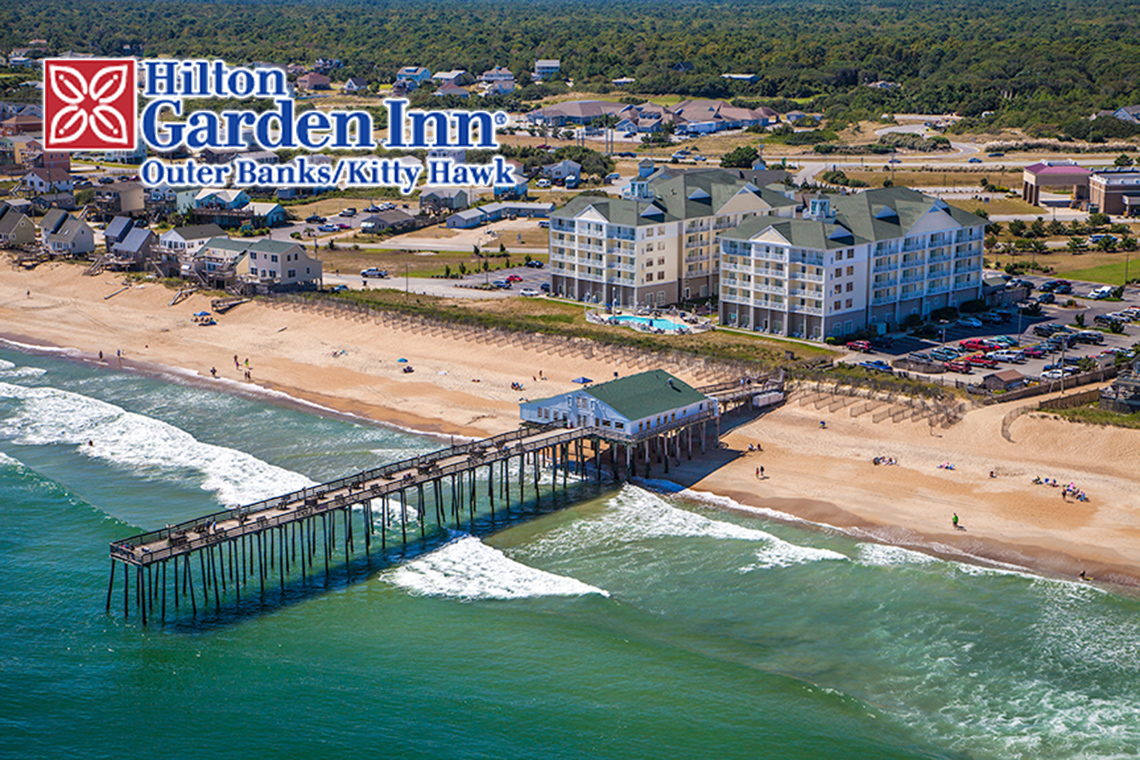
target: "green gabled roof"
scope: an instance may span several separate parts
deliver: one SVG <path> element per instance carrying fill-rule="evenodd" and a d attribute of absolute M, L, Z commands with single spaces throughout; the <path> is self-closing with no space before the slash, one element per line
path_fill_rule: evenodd
<path fill-rule="evenodd" d="M 638 420 L 706 400 L 706 396 L 664 370 L 651 370 L 585 388 L 584 391 L 604 403 L 629 420 Z"/>
<path fill-rule="evenodd" d="M 736 227 L 720 234 L 722 238 L 747 242 L 770 227 L 795 246 L 809 249 L 824 250 L 849 247 L 868 242 L 857 235 L 849 236 L 849 231 L 837 224 L 801 218 L 790 218 L 765 215 L 749 217 Z"/>

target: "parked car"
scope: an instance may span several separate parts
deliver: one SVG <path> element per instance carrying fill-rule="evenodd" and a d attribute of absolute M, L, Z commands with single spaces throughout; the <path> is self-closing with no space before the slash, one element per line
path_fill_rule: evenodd
<path fill-rule="evenodd" d="M 984 325 L 981 320 L 975 317 L 967 316 L 962 316 L 957 320 L 957 324 L 964 327 L 976 328 L 980 328 Z"/>
<path fill-rule="evenodd" d="M 997 361 L 1021 364 L 1027 362 L 1026 354 L 1020 351 L 1000 350 L 989 354 L 989 357 Z"/>
<path fill-rule="evenodd" d="M 541 178 L 536 181 L 536 187 L 545 189 L 551 187 L 551 183 L 549 179 Z"/>
<path fill-rule="evenodd" d="M 526 262 L 525 266 L 536 269 L 540 269 L 544 268 L 544 262 L 536 259 L 531 260 Z"/>
<path fill-rule="evenodd" d="M 1113 288 L 1110 286 L 1101 286 L 1090 291 L 1087 297 L 1096 300 L 1102 300 L 1108 298 L 1112 295 Z"/>
<path fill-rule="evenodd" d="M 306 218 L 304 222 L 310 223 L 314 223 L 318 224 L 326 222 L 326 218 L 317 214 L 313 214 Z"/>
<path fill-rule="evenodd" d="M 1022 352 L 1025 356 L 1033 358 L 1044 358 L 1048 352 L 1039 347 L 1028 347 Z"/>
<path fill-rule="evenodd" d="M 357 209 L 353 207 L 349 207 L 342 210 L 339 214 L 339 216 L 348 218 L 353 217 L 357 214 Z"/>
<path fill-rule="evenodd" d="M 873 360 L 869 361 L 861 362 L 856 365 L 870 370 L 893 374 L 893 370 L 889 364 L 882 360 Z"/>
<path fill-rule="evenodd" d="M 981 158 L 975 157 L 970 157 L 967 162 L 973 164 L 981 163 L 983 162 Z"/>
<path fill-rule="evenodd" d="M 343 292 L 349 289 L 347 285 L 343 284 L 338 284 L 331 286 L 328 290 L 333 293 L 338 292 Z"/>
<path fill-rule="evenodd" d="M 341 229 L 335 224 L 330 224 L 326 223 L 318 226 L 317 229 L 322 232 L 337 232 Z"/>
<path fill-rule="evenodd" d="M 914 353 L 909 356 L 912 361 L 920 362 L 931 363 L 935 361 L 934 357 L 928 353 L 923 353 Z"/>
<path fill-rule="evenodd" d="M 1000 366 L 999 362 L 996 360 L 982 355 L 974 354 L 964 358 L 963 361 L 973 366 L 977 366 L 989 368 L 996 368 Z"/>
<path fill-rule="evenodd" d="M 1036 302 L 1040 304 L 1051 304 L 1055 303 L 1056 299 L 1055 295 L 1051 292 L 1044 292 L 1035 297 Z"/>
<path fill-rule="evenodd" d="M 1053 292 L 1058 295 L 1067 295 L 1072 294 L 1073 290 L 1071 284 L 1065 282 L 1057 285 Z"/>
<path fill-rule="evenodd" d="M 977 316 L 984 323 L 994 325 L 1003 323 L 1006 319 L 1003 315 L 993 312 L 986 312 Z"/>
<path fill-rule="evenodd" d="M 1044 337 L 1049 337 L 1058 332 L 1062 332 L 1066 329 L 1062 325 L 1050 322 L 1036 325 L 1033 327 L 1033 331 L 1036 335 Z"/>
<path fill-rule="evenodd" d="M 550 283 L 545 282 L 540 284 L 540 290 L 545 293 L 549 293 L 551 291 L 551 287 Z"/>
<path fill-rule="evenodd" d="M 972 352 L 977 351 L 983 351 L 996 350 L 1002 347 L 1002 345 L 986 339 L 976 338 L 963 340 L 958 343 L 960 347 Z"/>
<path fill-rule="evenodd" d="M 943 365 L 946 370 L 963 374 L 972 374 L 972 370 L 970 365 L 962 361 L 948 361 Z"/>
<path fill-rule="evenodd" d="M 521 296 L 528 297 L 536 297 L 541 295 L 542 291 L 538 289 L 534 288 L 524 288 L 519 291 Z"/>
<path fill-rule="evenodd" d="M 389 276 L 389 272 L 375 267 L 372 267 L 361 270 L 360 275 L 363 278 L 386 278 Z"/>
<path fill-rule="evenodd" d="M 1018 339 L 1012 336 L 1006 335 L 999 336 L 996 336 L 991 339 L 994 343 L 997 343 L 1007 347 L 1014 347 L 1020 345 L 1020 343 Z"/>
<path fill-rule="evenodd" d="M 364 211 L 368 213 L 374 213 L 379 212 L 382 210 L 378 205 L 372 204 L 365 208 Z"/>
<path fill-rule="evenodd" d="M 1077 342 L 1089 344 L 1103 344 L 1105 339 L 1103 334 L 1097 331 L 1081 331 L 1074 336 Z"/>
<path fill-rule="evenodd" d="M 516 274 L 511 274 L 505 278 L 507 282 L 512 282 L 510 283 L 518 282 L 522 282 L 523 278 Z"/>
<path fill-rule="evenodd" d="M 502 289 L 511 289 L 511 284 L 509 281 L 500 279 L 501 280 L 496 280 L 491 283 L 494 287 Z"/>
<path fill-rule="evenodd" d="M 846 343 L 846 349 L 867 353 L 873 352 L 873 348 L 870 342 L 866 340 L 854 340 Z"/>

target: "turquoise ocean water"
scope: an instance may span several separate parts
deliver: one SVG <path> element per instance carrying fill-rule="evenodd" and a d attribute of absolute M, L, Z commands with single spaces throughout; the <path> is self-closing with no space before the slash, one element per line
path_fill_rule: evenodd
<path fill-rule="evenodd" d="M 148 627 L 103 610 L 109 540 L 437 447 L 430 438 L 315 415 L 199 388 L 0 349 L 0 757 L 371 758 L 1131 758 L 1140 755 L 1140 601 L 1076 583 L 951 562 L 807 527 L 727 513 L 632 486 L 582 493 L 580 501 L 479 535 L 451 533 L 426 550 L 325 589 L 298 593 L 260 609 Z"/>

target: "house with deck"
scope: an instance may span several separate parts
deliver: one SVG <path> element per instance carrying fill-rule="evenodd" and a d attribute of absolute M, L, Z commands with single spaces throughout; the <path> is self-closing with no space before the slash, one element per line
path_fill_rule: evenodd
<path fill-rule="evenodd" d="M 277 202 L 253 202 L 245 190 L 230 188 L 203 188 L 196 196 L 190 213 L 196 224 L 215 224 L 224 229 L 239 228 L 256 229 L 278 227 L 287 223 L 287 211 Z"/>
<path fill-rule="evenodd" d="M 64 211 L 59 209 L 51 209 L 42 218 L 40 224 L 42 241 L 47 249 L 55 255 L 75 256 L 93 253 L 95 249 L 94 233 L 89 225 Z"/>
<path fill-rule="evenodd" d="M 36 237 L 36 227 L 28 216 L 8 203 L 0 202 L 0 247 L 8 247 L 29 245 L 34 244 Z"/>

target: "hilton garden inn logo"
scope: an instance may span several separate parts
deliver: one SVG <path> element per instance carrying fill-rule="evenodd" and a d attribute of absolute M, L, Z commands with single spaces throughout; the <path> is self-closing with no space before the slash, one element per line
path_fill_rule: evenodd
<path fill-rule="evenodd" d="M 145 185 L 253 185 L 283 187 L 396 187 L 406 194 L 422 183 L 438 186 L 510 186 L 518 183 L 511 166 L 499 155 L 486 165 L 430 157 L 425 164 L 407 157 L 345 157 L 333 162 L 314 163 L 308 153 L 319 151 L 371 151 L 381 147 L 395 151 L 497 149 L 496 131 L 507 124 L 507 114 L 480 110 L 424 111 L 408 108 L 408 100 L 393 98 L 382 101 L 388 113 L 388 137 L 378 145 L 371 112 L 360 110 L 298 109 L 284 71 L 272 68 L 248 69 L 213 60 L 49 59 L 44 64 L 45 149 L 55 151 L 130 150 L 140 142 L 154 152 L 168 153 L 209 149 L 240 152 L 232 162 L 221 165 L 153 158 L 145 160 L 139 172 Z M 189 110 L 186 100 L 206 98 L 270 101 L 269 109 Z M 264 150 L 295 150 L 302 154 L 285 164 L 264 164 L 240 157 L 255 144 Z M 136 74 L 141 66 L 143 108 L 139 113 Z"/>

